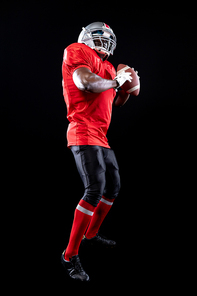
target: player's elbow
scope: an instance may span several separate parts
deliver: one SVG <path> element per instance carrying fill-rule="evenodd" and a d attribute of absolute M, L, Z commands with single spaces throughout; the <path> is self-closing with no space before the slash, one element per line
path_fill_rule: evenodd
<path fill-rule="evenodd" d="M 86 74 L 82 77 L 81 82 L 81 90 L 86 92 L 97 93 L 98 91 L 96 87 L 95 79 L 95 75 L 93 73 L 89 72 L 88 73 L 84 73 Z"/>
<path fill-rule="evenodd" d="M 87 81 L 80 81 L 82 82 L 77 82 L 79 83 L 75 84 L 79 90 L 87 92 L 93 92 L 93 89 L 91 83 L 90 83 Z"/>
<path fill-rule="evenodd" d="M 85 87 L 84 91 L 94 93 L 98 93 L 98 92 L 95 88 L 92 83 L 88 82 L 84 84 L 84 89 Z"/>
<path fill-rule="evenodd" d="M 89 80 L 85 78 L 84 80 L 83 78 L 82 85 L 83 85 L 81 90 L 88 92 L 92 92 L 93 88 L 92 90 L 92 85 Z"/>
<path fill-rule="evenodd" d="M 80 71 L 83 69 L 81 68 L 77 70 L 73 73 L 73 80 L 76 86 L 79 90 L 88 92 L 92 92 L 93 88 L 92 89 L 92 85 L 90 81 L 90 77 L 91 73 L 86 71 Z"/>
<path fill-rule="evenodd" d="M 91 93 L 96 93 L 98 92 L 96 88 L 95 90 L 94 82 L 93 84 L 89 79 L 89 78 L 87 79 L 85 78 L 79 82 L 76 86 L 77 86 L 79 90 Z"/>
<path fill-rule="evenodd" d="M 76 86 L 79 90 L 84 91 L 86 90 L 88 86 L 86 82 L 87 81 L 85 81 L 81 79 L 74 79 L 75 86 Z"/>

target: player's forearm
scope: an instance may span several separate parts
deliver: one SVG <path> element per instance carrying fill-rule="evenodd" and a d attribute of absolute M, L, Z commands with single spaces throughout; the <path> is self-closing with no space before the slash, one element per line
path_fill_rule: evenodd
<path fill-rule="evenodd" d="M 85 89 L 87 91 L 95 93 L 100 93 L 112 88 L 115 88 L 117 86 L 117 82 L 113 80 L 110 80 L 104 79 L 93 73 L 88 77 Z"/>
<path fill-rule="evenodd" d="M 73 75 L 73 79 L 75 84 L 80 90 L 90 92 L 96 93 L 100 93 L 109 89 L 117 87 L 117 81 L 113 80 L 104 79 L 97 75 L 91 72 L 89 69 L 85 68 L 80 68 L 76 70 Z"/>

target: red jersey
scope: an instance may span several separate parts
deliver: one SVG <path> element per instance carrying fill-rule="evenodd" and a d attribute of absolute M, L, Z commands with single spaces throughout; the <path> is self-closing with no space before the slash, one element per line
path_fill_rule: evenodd
<path fill-rule="evenodd" d="M 79 90 L 74 83 L 72 76 L 75 70 L 81 67 L 86 67 L 92 72 L 105 79 L 114 79 L 116 75 L 116 71 L 111 63 L 107 61 L 102 61 L 95 51 L 86 45 L 79 43 L 74 43 L 65 48 L 62 68 L 63 80 L 63 91 L 64 97 L 67 107 L 67 117 L 70 123 L 68 127 L 67 134 L 68 146 L 77 145 L 97 145 L 110 148 L 106 135 L 111 120 L 112 104 L 116 94 L 115 89 L 110 89 L 101 93 L 89 93 Z"/>

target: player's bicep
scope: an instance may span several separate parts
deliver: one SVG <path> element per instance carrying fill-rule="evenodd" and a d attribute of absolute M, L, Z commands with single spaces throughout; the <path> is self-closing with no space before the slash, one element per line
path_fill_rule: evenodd
<path fill-rule="evenodd" d="M 77 88 L 82 91 L 87 91 L 89 82 L 89 78 L 92 74 L 92 73 L 89 68 L 83 67 L 79 67 L 81 68 L 77 68 L 73 73 L 73 80 Z"/>

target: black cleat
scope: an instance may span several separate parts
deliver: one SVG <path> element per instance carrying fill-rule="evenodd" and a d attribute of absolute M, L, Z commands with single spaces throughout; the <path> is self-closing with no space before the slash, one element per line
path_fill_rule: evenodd
<path fill-rule="evenodd" d="M 116 246 L 116 242 L 112 240 L 110 240 L 106 238 L 103 236 L 101 236 L 97 234 L 96 236 L 90 239 L 87 239 L 84 234 L 84 236 L 82 240 L 82 244 L 83 246 L 87 246 L 91 245 L 92 246 L 96 245 L 101 246 L 110 247 L 112 248 Z"/>
<path fill-rule="evenodd" d="M 81 263 L 78 255 L 73 256 L 70 260 L 69 262 L 65 261 L 64 256 L 64 251 L 61 256 L 61 262 L 64 267 L 66 270 L 69 276 L 73 279 L 79 280 L 82 281 L 88 281 L 90 280 L 89 277 L 83 269 L 81 265 Z"/>

